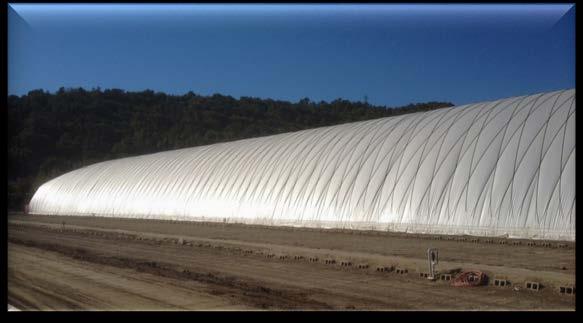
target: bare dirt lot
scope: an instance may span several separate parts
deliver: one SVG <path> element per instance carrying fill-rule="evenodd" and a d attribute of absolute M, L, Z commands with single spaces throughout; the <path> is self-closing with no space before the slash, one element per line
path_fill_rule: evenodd
<path fill-rule="evenodd" d="M 502 239 L 410 235 L 391 233 L 265 227 L 233 224 L 124 219 L 92 217 L 13 216 L 9 217 L 8 243 L 8 303 L 20 309 L 63 310 L 91 309 L 102 310 L 287 310 L 362 310 L 575 310 L 575 297 L 559 293 L 559 287 L 575 285 L 575 245 L 570 242 L 525 241 Z M 418 275 L 427 271 L 426 249 L 430 247 L 439 249 L 438 272 L 455 274 L 461 270 L 477 269 L 486 273 L 490 279 L 487 286 L 459 288 L 451 287 L 449 281 L 430 281 Z M 525 290 L 525 281 L 539 282 L 542 287 L 539 291 Z M 497 287 L 492 284 L 495 277 L 510 281 L 510 286 Z M 405 274 L 377 270 L 377 268 L 407 269 Z"/>

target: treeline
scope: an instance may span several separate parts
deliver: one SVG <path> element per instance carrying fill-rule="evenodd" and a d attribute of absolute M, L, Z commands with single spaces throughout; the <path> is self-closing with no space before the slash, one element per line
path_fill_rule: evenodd
<path fill-rule="evenodd" d="M 235 98 L 221 95 L 203 96 L 191 93 L 179 96 L 150 91 L 128 92 L 117 89 L 103 90 L 61 89 L 54 94 L 36 89 L 23 96 L 8 96 L 8 205 L 10 209 L 22 209 L 43 182 L 79 167 L 106 160 L 161 151 L 267 135 L 350 122 L 391 116 L 452 106 L 449 102 L 432 102 L 396 107 L 374 106 L 364 102 L 352 102 L 340 99 L 330 102 L 313 102 L 306 98 L 294 103 L 286 101 L 248 97 Z"/>

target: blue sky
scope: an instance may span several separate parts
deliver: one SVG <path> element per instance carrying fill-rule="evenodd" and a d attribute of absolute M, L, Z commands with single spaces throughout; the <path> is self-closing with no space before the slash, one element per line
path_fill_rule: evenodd
<path fill-rule="evenodd" d="M 249 96 L 295 101 L 307 97 L 314 101 L 342 98 L 357 101 L 367 96 L 370 103 L 391 106 L 434 100 L 444 100 L 461 104 L 575 87 L 575 7 L 571 5 L 244 5 L 214 5 L 60 4 L 11 4 L 9 12 L 8 93 L 20 95 L 39 88 L 54 92 L 60 87 L 117 88 L 133 91 L 148 89 L 175 94 L 191 91 L 203 95 L 219 93 L 236 97 Z"/>

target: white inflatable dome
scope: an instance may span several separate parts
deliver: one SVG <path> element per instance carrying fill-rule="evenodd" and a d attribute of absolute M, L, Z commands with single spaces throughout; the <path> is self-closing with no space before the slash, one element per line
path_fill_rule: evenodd
<path fill-rule="evenodd" d="M 30 214 L 75 215 L 251 223 L 256 224 L 381 230 L 422 233 L 461 234 L 575 241 L 575 90 L 565 90 L 392 117 L 178 150 L 102 162 L 67 173 L 42 185 L 30 201 Z"/>

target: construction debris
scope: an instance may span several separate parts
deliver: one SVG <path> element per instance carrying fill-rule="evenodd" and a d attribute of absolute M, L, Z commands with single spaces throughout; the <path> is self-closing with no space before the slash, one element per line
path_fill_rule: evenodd
<path fill-rule="evenodd" d="M 487 275 L 480 271 L 465 271 L 460 274 L 451 282 L 451 286 L 456 287 L 468 287 L 484 285 L 487 281 Z"/>

